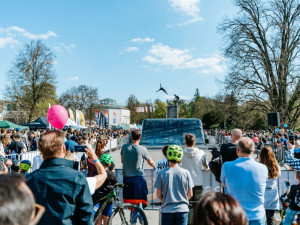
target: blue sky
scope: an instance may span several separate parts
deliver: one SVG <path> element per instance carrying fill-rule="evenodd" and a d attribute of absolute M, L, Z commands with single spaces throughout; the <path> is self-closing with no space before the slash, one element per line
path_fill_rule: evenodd
<path fill-rule="evenodd" d="M 117 100 L 120 104 L 125 104 L 126 100 L 130 94 L 134 94 L 141 101 L 159 98 L 163 100 L 172 98 L 173 93 L 188 99 L 192 97 L 197 87 L 202 95 L 212 97 L 220 91 L 215 79 L 223 80 L 226 73 L 226 64 L 221 54 L 222 44 L 221 35 L 217 33 L 217 26 L 225 15 L 232 16 L 235 12 L 232 1 L 226 0 L 126 0 L 51 0 L 46 1 L 30 0 L 0 1 L 1 12 L 0 17 L 0 99 L 3 99 L 4 85 L 8 79 L 7 72 L 12 65 L 18 50 L 22 48 L 24 42 L 40 38 L 54 51 L 57 57 L 54 65 L 57 76 L 57 94 L 59 95 L 72 86 L 83 84 L 99 88 L 99 98 L 110 97 Z M 160 83 L 166 88 L 170 96 L 160 93 L 156 93 Z"/>

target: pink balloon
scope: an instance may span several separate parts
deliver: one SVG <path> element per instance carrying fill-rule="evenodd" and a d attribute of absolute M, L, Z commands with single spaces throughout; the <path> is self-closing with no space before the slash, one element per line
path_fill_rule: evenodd
<path fill-rule="evenodd" d="M 47 117 L 49 122 L 54 128 L 61 129 L 64 127 L 67 122 L 68 118 L 68 114 L 66 110 L 63 106 L 59 105 L 54 105 L 48 110 Z"/>

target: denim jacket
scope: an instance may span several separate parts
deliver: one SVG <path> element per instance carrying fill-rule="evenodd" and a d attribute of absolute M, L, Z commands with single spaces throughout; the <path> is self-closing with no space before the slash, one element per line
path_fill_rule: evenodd
<path fill-rule="evenodd" d="M 44 161 L 39 169 L 30 174 L 26 177 L 27 183 L 35 197 L 36 203 L 45 207 L 46 209 L 45 213 L 41 219 L 39 225 L 82 225 L 93 225 L 93 206 L 92 199 L 86 179 L 84 174 L 73 169 L 73 161 L 67 160 L 62 158 L 46 159 Z"/>

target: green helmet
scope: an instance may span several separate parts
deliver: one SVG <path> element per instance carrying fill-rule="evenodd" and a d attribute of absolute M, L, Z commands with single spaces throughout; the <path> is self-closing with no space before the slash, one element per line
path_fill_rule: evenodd
<path fill-rule="evenodd" d="M 28 160 L 22 160 L 20 163 L 19 169 L 23 171 L 28 171 L 31 167 L 31 162 Z"/>
<path fill-rule="evenodd" d="M 111 155 L 107 153 L 106 153 L 102 155 L 100 159 L 100 162 L 103 163 L 107 164 L 107 165 L 113 162 L 113 158 L 112 155 Z"/>
<path fill-rule="evenodd" d="M 166 154 L 167 152 L 167 159 L 170 160 L 174 160 L 178 162 L 181 161 L 181 160 L 183 156 L 183 151 L 182 147 L 181 147 L 177 145 L 170 145 L 168 148 Z"/>

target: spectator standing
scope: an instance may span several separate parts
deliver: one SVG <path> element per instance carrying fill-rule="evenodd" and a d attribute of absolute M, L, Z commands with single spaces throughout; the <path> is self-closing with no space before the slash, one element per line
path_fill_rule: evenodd
<path fill-rule="evenodd" d="M 236 150 L 237 144 L 239 140 L 243 137 L 242 132 L 240 129 L 233 129 L 231 133 L 231 143 L 226 143 L 221 145 L 220 152 L 220 153 L 222 156 L 223 163 L 227 162 L 228 161 L 232 161 L 238 158 L 238 156 Z"/>
<path fill-rule="evenodd" d="M 10 154 L 19 154 L 27 152 L 27 150 L 26 146 L 22 141 L 22 134 L 20 133 L 18 133 L 14 135 L 14 140 L 7 148 Z"/>
<path fill-rule="evenodd" d="M 156 171 L 159 172 L 164 169 L 169 167 L 169 165 L 168 161 L 166 157 L 166 152 L 169 146 L 167 145 L 162 148 L 162 152 L 164 156 L 165 157 L 161 160 L 157 161 L 156 166 Z"/>
<path fill-rule="evenodd" d="M 169 168 L 166 168 L 159 173 L 155 182 L 154 187 L 157 189 L 156 192 L 157 197 L 162 201 L 161 212 L 162 225 L 186 225 L 188 221 L 189 204 L 189 200 L 193 195 L 192 187 L 194 186 L 192 178 L 189 172 L 185 169 L 179 167 L 178 164 L 181 160 L 183 156 L 183 151 L 181 147 L 176 145 L 169 145 L 167 152 L 167 158 L 169 162 Z"/>
<path fill-rule="evenodd" d="M 295 185 L 291 185 L 290 190 L 288 190 L 288 192 L 287 196 L 290 201 L 288 208 L 286 211 L 286 214 L 283 223 L 283 225 L 291 225 L 294 220 L 295 215 L 300 213 L 300 186 L 299 175 L 299 171 L 296 171 L 296 175 L 295 178 L 298 182 L 299 183 Z"/>
<path fill-rule="evenodd" d="M 28 136 L 28 140 L 30 151 L 36 151 L 38 148 L 38 139 L 35 134 L 34 132 L 30 132 Z"/>
<path fill-rule="evenodd" d="M 202 193 L 203 189 L 203 168 L 207 170 L 209 168 L 205 152 L 195 147 L 196 143 L 196 139 L 195 135 L 191 134 L 187 134 L 185 137 L 185 142 L 186 148 L 183 150 L 184 152 L 182 160 L 182 168 L 183 168 L 189 171 L 193 180 L 194 185 L 193 190 L 193 196 L 192 201 L 198 201 Z"/>
<path fill-rule="evenodd" d="M 147 149 L 139 144 L 141 139 L 141 130 L 133 130 L 131 134 L 132 143 L 123 145 L 121 152 L 121 161 L 123 165 L 123 176 L 124 174 L 123 181 L 124 185 L 123 192 L 123 201 L 126 203 L 132 203 L 136 204 L 140 207 L 147 207 L 147 199 L 148 191 L 146 181 L 143 175 L 144 167 L 144 163 L 145 159 L 149 165 L 155 169 L 155 164 L 149 155 Z M 137 216 L 133 216 L 134 220 L 131 222 L 135 225 Z M 139 216 L 140 220 L 140 223 L 142 223 L 141 216 Z"/>
<path fill-rule="evenodd" d="M 274 225 L 275 223 L 274 218 L 274 214 L 276 210 L 279 210 L 280 206 L 279 201 L 279 197 L 277 180 L 281 173 L 279 165 L 277 161 L 274 153 L 271 147 L 270 146 L 266 146 L 262 148 L 259 158 L 259 162 L 267 166 L 268 172 L 268 179 L 266 187 L 265 195 L 265 199 L 264 206 L 266 210 L 266 215 L 267 225 Z"/>
<path fill-rule="evenodd" d="M 237 154 L 239 158 L 233 161 L 224 163 L 222 167 L 221 175 L 221 179 L 222 183 L 225 188 L 226 192 L 232 196 L 237 199 L 244 209 L 248 217 L 249 225 L 255 224 L 256 225 L 265 225 L 265 219 L 264 198 L 265 190 L 268 178 L 268 171 L 266 166 L 262 164 L 255 161 L 252 157 L 254 150 L 254 143 L 251 138 L 245 137 L 246 138 L 241 138 L 237 144 Z"/>
<path fill-rule="evenodd" d="M 42 154 L 44 161 L 39 170 L 37 170 L 27 176 L 27 183 L 34 194 L 37 203 L 45 207 L 46 211 L 39 224 L 42 225 L 73 225 L 71 224 L 89 225 L 93 225 L 93 209 L 92 200 L 87 181 L 83 173 L 81 173 L 73 169 L 73 161 L 63 159 L 66 152 L 64 142 L 64 136 L 59 130 L 52 130 L 44 133 L 39 141 L 39 148 Z"/>

